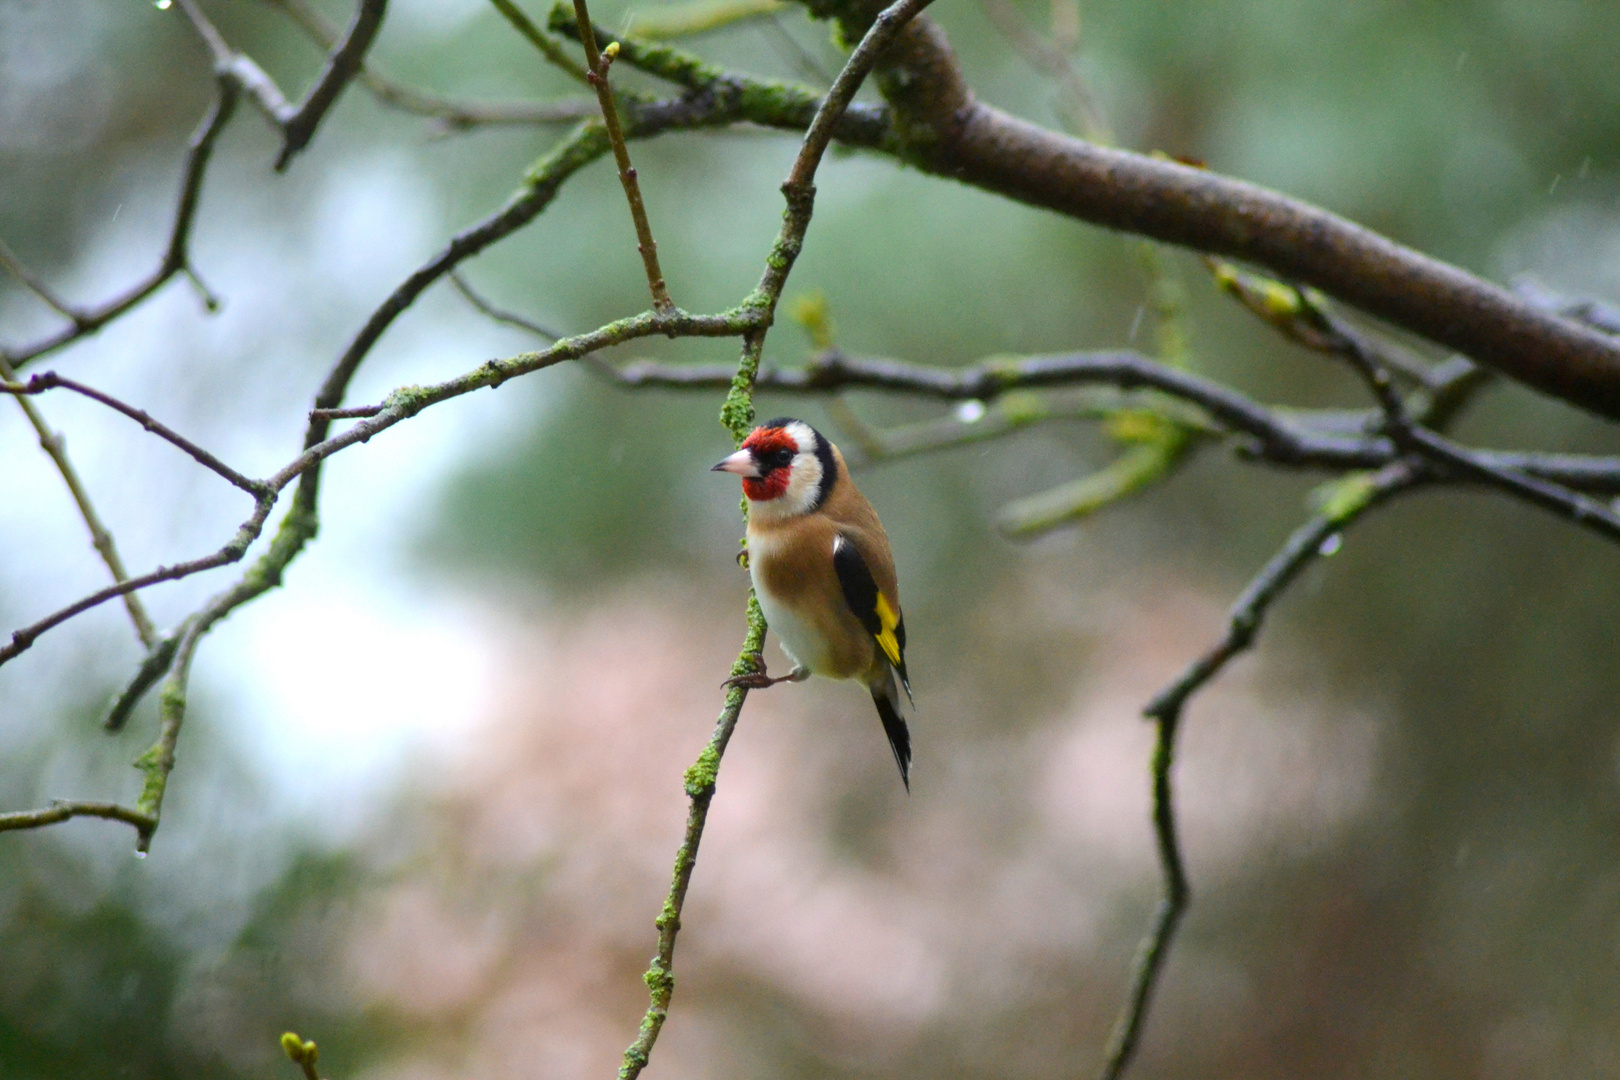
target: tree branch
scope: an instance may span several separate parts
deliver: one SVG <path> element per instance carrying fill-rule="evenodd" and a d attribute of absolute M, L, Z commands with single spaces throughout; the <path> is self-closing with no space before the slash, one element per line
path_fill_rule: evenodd
<path fill-rule="evenodd" d="M 342 41 L 332 52 L 320 76 L 303 101 L 283 123 L 283 145 L 274 167 L 277 172 L 284 171 L 293 156 L 305 148 L 336 99 L 361 68 L 364 56 L 380 28 L 386 9 L 386 0 L 359 0 L 355 14 Z"/>
<path fill-rule="evenodd" d="M 358 80 L 382 105 L 442 122 L 445 128 L 461 130 L 490 125 L 533 125 L 581 121 L 597 114 L 597 107 L 585 98 L 550 102 L 504 102 L 500 103 L 460 101 L 404 85 L 376 71 L 369 62 L 362 61 L 357 74 Z M 339 31 L 322 13 L 304 0 L 262 0 L 267 4 L 281 10 L 313 41 L 327 52 L 335 49 L 341 39 Z"/>
<path fill-rule="evenodd" d="M 1100 1073 L 1101 1080 L 1117 1080 L 1132 1060 L 1173 936 L 1190 900 L 1190 889 L 1180 851 L 1171 774 L 1174 763 L 1175 741 L 1185 703 L 1219 673 L 1230 660 L 1251 645 L 1271 604 L 1323 549 L 1369 509 L 1426 478 L 1423 467 L 1399 461 L 1370 476 L 1298 529 L 1244 590 L 1231 610 L 1226 635 L 1145 706 L 1143 714 L 1156 723 L 1156 741 L 1152 759 L 1153 819 L 1156 845 L 1164 878 L 1164 890 L 1150 928 L 1139 949 L 1126 1002 L 1111 1037 Z"/>
<path fill-rule="evenodd" d="M 121 821 L 134 827 L 139 838 L 147 837 L 156 824 L 146 815 L 118 804 L 109 802 L 54 800 L 48 808 L 0 814 L 0 832 L 21 829 L 32 829 L 62 822 L 75 817 L 93 817 Z"/>
<path fill-rule="evenodd" d="M 1610 419 L 1620 418 L 1620 343 L 1573 321 L 1543 311 L 1512 293 L 1318 208 L 1253 184 L 1178 163 L 1100 146 L 1046 130 L 976 101 L 940 29 L 923 18 L 903 33 L 876 76 L 890 104 L 902 157 L 920 169 L 1072 217 L 1200 251 L 1246 260 L 1303 283 L 1496 369 L 1530 386 Z M 806 0 L 813 14 L 838 17 L 848 37 L 862 31 L 876 9 L 875 0 Z"/>
<path fill-rule="evenodd" d="M 137 422 L 146 430 L 180 449 L 202 465 L 249 494 L 258 497 L 266 492 L 263 483 L 248 478 L 226 465 L 211 453 L 175 432 L 143 411 L 127 404 L 112 396 L 76 381 L 62 377 L 52 370 L 32 376 L 26 383 L 0 382 L 0 394 L 16 395 L 20 402 L 25 395 L 34 395 L 58 388 L 66 389 L 92 399 Z"/>
<path fill-rule="evenodd" d="M 521 315 L 499 308 L 472 288 L 458 269 L 449 273 L 448 277 L 453 286 L 474 309 L 494 321 L 526 331 L 549 342 L 554 342 L 560 339 L 563 335 Z"/>
<path fill-rule="evenodd" d="M 720 413 L 721 422 L 740 445 L 752 421 L 754 384 L 766 330 L 810 218 L 814 174 L 840 116 L 878 55 L 901 27 L 930 0 L 899 0 L 878 17 L 852 53 L 817 112 L 783 189 L 788 205 L 781 231 L 771 251 L 761 285 L 739 310 L 751 314 L 756 322 L 744 332 L 742 353 Z M 721 759 L 747 694 L 742 687 L 732 686 L 711 743 L 686 775 L 686 789 L 691 800 L 686 834 L 676 857 L 670 892 L 656 923 L 659 930 L 659 950 L 645 977 L 651 1000 L 635 1041 L 626 1049 L 619 1080 L 636 1080 L 647 1061 L 666 1017 L 673 992 L 672 956 L 687 885 L 691 876 Z M 752 590 L 747 609 L 748 629 L 742 649 L 732 669 L 733 678 L 760 669 L 766 623 Z"/>
<path fill-rule="evenodd" d="M 650 1002 L 635 1040 L 625 1051 L 619 1074 L 621 1080 L 634 1080 L 645 1067 L 666 1018 L 674 990 L 673 955 L 683 907 L 716 785 L 719 767 L 749 691 L 735 684 L 727 690 L 725 702 L 710 740 L 696 762 L 686 771 L 684 784 L 690 803 L 683 840 L 676 853 L 670 888 L 654 925 L 658 931 L 657 953 L 643 978 L 649 989 Z M 755 598 L 750 594 L 746 615 L 748 629 L 739 655 L 731 670 L 732 678 L 761 669 L 758 659 L 767 628 Z"/>
<path fill-rule="evenodd" d="M 102 522 L 77 472 L 67 454 L 64 436 L 51 430 L 40 411 L 26 396 L 16 396 L 17 402 L 36 433 L 41 447 L 57 467 L 90 533 L 92 544 L 116 583 L 127 580 L 128 574 L 111 533 Z M 124 595 L 123 601 L 137 636 L 143 645 L 150 649 L 157 643 L 157 632 L 138 595 L 132 592 Z M 8 382 L 15 382 L 16 372 L 0 356 L 0 378 Z"/>
<path fill-rule="evenodd" d="M 1620 540 L 1620 517 L 1607 506 L 1553 482 L 1505 467 L 1455 443 L 1425 426 L 1410 412 L 1395 383 L 1387 352 L 1361 331 L 1328 309 L 1311 292 L 1278 283 L 1265 283 L 1269 287 L 1263 304 L 1237 290 L 1252 310 L 1295 339 L 1345 359 L 1366 384 L 1382 415 L 1380 427 L 1402 453 L 1422 458 L 1441 468 L 1495 487 L 1533 505 L 1546 509 L 1611 540 Z M 1449 419 L 1475 382 L 1470 371 L 1463 368 L 1452 377 L 1451 386 L 1429 380 L 1428 418 Z"/>
<path fill-rule="evenodd" d="M 588 12 L 587 0 L 573 0 L 580 36 L 587 62 L 589 82 L 595 89 L 618 170 L 618 175 L 628 203 L 655 311 L 665 312 L 675 310 L 658 260 L 656 243 L 653 237 L 640 188 L 637 171 L 632 165 L 609 79 L 610 66 L 619 49 L 617 43 L 610 44 L 605 55 L 599 50 Z"/>
<path fill-rule="evenodd" d="M 177 273 L 190 271 L 188 244 L 204 177 L 218 136 L 233 115 L 239 96 L 239 84 L 230 76 L 222 74 L 217 77 L 218 93 L 199 127 L 190 139 L 179 197 L 166 249 L 158 265 L 145 279 L 118 296 L 93 308 L 77 309 L 53 303 L 72 320 L 72 325 L 32 344 L 15 349 L 0 349 L 13 368 L 20 369 L 32 361 L 93 333 L 145 300 Z M 205 296 L 210 309 L 218 305 Z"/>
<path fill-rule="evenodd" d="M 590 85 L 590 73 L 579 65 L 557 41 L 533 23 L 512 0 L 490 0 L 503 17 L 550 62 L 583 84 Z"/>

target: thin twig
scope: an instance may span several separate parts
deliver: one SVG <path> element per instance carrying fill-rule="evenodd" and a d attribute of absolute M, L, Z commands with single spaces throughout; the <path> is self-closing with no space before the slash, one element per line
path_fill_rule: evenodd
<path fill-rule="evenodd" d="M 521 315 L 497 307 L 472 288 L 460 271 L 451 271 L 448 277 L 458 292 L 478 311 L 491 319 L 526 331 L 551 342 L 559 340 L 563 335 Z"/>
<path fill-rule="evenodd" d="M 21 262 L 4 242 L 0 240 L 0 264 L 26 287 L 55 311 L 76 322 L 81 317 L 80 313 L 55 294 L 43 280 L 29 270 L 27 266 Z"/>
<path fill-rule="evenodd" d="M 17 396 L 16 401 L 35 430 L 41 447 L 57 467 L 90 533 L 92 544 L 116 582 L 124 582 L 129 576 L 118 551 L 112 534 L 102 522 L 77 472 L 67 454 L 64 437 L 51 429 L 39 410 L 27 396 Z M 123 601 L 138 638 L 150 650 L 157 642 L 157 632 L 138 595 L 132 592 L 124 596 Z M 0 377 L 9 382 L 15 382 L 16 373 L 4 358 L 0 356 Z"/>
<path fill-rule="evenodd" d="M 1021 12 L 1008 0 L 981 0 L 982 9 L 1006 40 L 1033 68 L 1059 83 L 1061 111 L 1067 113 L 1068 125 L 1075 133 L 1091 141 L 1112 144 L 1116 140 L 1099 104 L 1067 53 L 1059 47 L 1039 37 L 1029 29 Z"/>
<path fill-rule="evenodd" d="M 492 4 L 504 18 L 550 62 L 581 83 L 590 85 L 589 72 L 580 66 L 557 40 L 534 24 L 512 0 L 491 0 Z"/>
<path fill-rule="evenodd" d="M 146 692 L 166 674 L 172 664 L 181 639 L 189 628 L 189 618 L 151 648 L 133 678 L 114 700 L 103 723 L 104 729 L 112 734 L 121 731 Z"/>
<path fill-rule="evenodd" d="M 218 136 L 233 115 L 239 96 L 238 83 L 222 74 L 217 80 L 218 93 L 199 127 L 190 140 L 178 202 L 165 251 L 157 267 L 143 280 L 121 294 L 99 305 L 84 309 L 68 308 L 72 325 L 27 346 L 2 350 L 14 368 L 19 370 L 32 361 L 93 333 L 133 308 L 154 293 L 174 275 L 189 270 L 188 244 L 204 177 Z"/>
<path fill-rule="evenodd" d="M 203 11 L 196 0 L 177 0 L 177 5 L 213 57 L 216 78 L 228 81 L 244 94 L 267 121 L 279 131 L 284 131 L 286 124 L 295 113 L 295 108 L 272 78 L 250 57 L 233 49 Z"/>
<path fill-rule="evenodd" d="M 49 371 L 34 375 L 24 383 L 8 381 L 0 384 L 0 393 L 19 396 L 39 394 L 56 388 L 66 389 L 94 400 L 137 422 L 147 431 L 172 444 L 233 485 L 256 497 L 266 492 L 263 483 L 249 478 L 226 465 L 213 454 L 180 435 L 145 412 L 99 390 Z"/>
<path fill-rule="evenodd" d="M 684 787 L 690 802 L 683 840 L 676 853 L 670 888 L 655 925 L 658 932 L 657 953 L 644 977 L 651 999 L 635 1041 L 625 1050 L 619 1074 L 621 1080 L 634 1080 L 645 1067 L 668 1013 L 674 987 L 673 956 L 685 900 L 705 826 L 708 809 L 714 795 L 720 764 L 747 696 L 747 689 L 733 685 L 727 692 L 725 702 L 707 746 L 686 773 Z M 755 598 L 750 595 L 746 616 L 748 628 L 741 651 L 731 670 L 733 678 L 757 670 L 757 657 L 763 645 L 765 623 Z"/>
<path fill-rule="evenodd" d="M 1401 450 L 1494 487 L 1558 515 L 1611 540 L 1620 540 L 1620 517 L 1607 505 L 1555 483 L 1500 466 L 1429 429 L 1419 426 L 1408 411 L 1379 352 L 1355 328 L 1325 308 L 1312 304 L 1307 296 L 1302 317 L 1314 323 L 1364 381 L 1383 414 L 1385 432 Z"/>
<path fill-rule="evenodd" d="M 605 55 L 598 47 L 586 0 L 572 0 L 587 64 L 590 83 L 596 91 L 623 189 L 628 202 L 655 310 L 662 312 L 674 310 L 657 256 L 657 251 L 639 184 L 638 174 L 632 164 L 609 78 L 610 65 L 620 49 L 617 43 L 610 44 Z"/>
<path fill-rule="evenodd" d="M 1298 529 L 1244 590 L 1231 610 L 1226 631 L 1221 640 L 1150 701 L 1142 712 L 1157 725 L 1152 761 L 1153 819 L 1156 844 L 1165 888 L 1134 962 L 1130 990 L 1104 1056 L 1099 1080 L 1117 1080 L 1133 1058 L 1174 933 L 1190 901 L 1190 888 L 1182 859 L 1176 821 L 1172 776 L 1176 739 L 1185 703 L 1215 677 L 1233 657 L 1250 647 L 1271 604 L 1328 543 L 1373 506 L 1425 479 L 1424 469 L 1400 461 L 1367 478 L 1353 496 L 1327 508 Z"/>
<path fill-rule="evenodd" d="M 457 131 L 492 125 L 531 125 L 578 121 L 598 114 L 597 104 L 584 98 L 550 102 L 479 102 L 458 100 L 405 85 L 380 73 L 367 61 L 362 61 L 357 79 L 382 105 L 438 121 L 446 128 Z M 341 39 L 339 30 L 306 0 L 261 0 L 283 12 L 325 51 L 333 50 Z"/>
<path fill-rule="evenodd" d="M 624 29 L 625 34 L 648 40 L 663 40 L 704 34 L 748 20 L 764 18 L 768 21 L 791 6 L 783 0 L 690 0 L 690 2 L 635 7 L 627 13 Z"/>
<path fill-rule="evenodd" d="M 146 838 L 156 823 L 147 815 L 115 803 L 108 802 L 69 800 L 55 800 L 48 808 L 0 814 L 0 832 L 13 830 L 38 828 L 68 820 L 75 817 L 94 817 L 125 822 L 136 829 L 138 838 Z"/>
<path fill-rule="evenodd" d="M 27 626 L 13 632 L 9 642 L 0 648 L 0 665 L 10 661 L 32 646 L 39 636 L 69 620 L 107 601 L 159 583 L 177 580 L 238 561 L 261 532 L 275 500 L 273 493 L 260 497 L 251 516 L 239 528 L 235 536 L 215 552 L 197 559 L 159 567 L 149 573 L 132 577 L 97 591 Z"/>
<path fill-rule="evenodd" d="M 371 405 L 346 408 L 326 409 L 311 409 L 308 415 L 311 420 L 326 420 L 364 418 L 375 416 L 382 411 L 382 405 Z"/>

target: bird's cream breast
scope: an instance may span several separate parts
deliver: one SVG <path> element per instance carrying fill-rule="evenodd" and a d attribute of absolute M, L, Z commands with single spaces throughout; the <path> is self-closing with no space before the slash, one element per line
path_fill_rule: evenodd
<path fill-rule="evenodd" d="M 749 528 L 750 573 L 766 622 L 786 653 L 815 674 L 835 678 L 851 678 L 869 666 L 872 643 L 848 610 L 831 564 L 832 531 L 802 518 L 790 528 Z"/>

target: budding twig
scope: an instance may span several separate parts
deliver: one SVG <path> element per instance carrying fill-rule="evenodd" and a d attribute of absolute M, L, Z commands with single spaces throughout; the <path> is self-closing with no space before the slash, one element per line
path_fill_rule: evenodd
<path fill-rule="evenodd" d="M 638 175 L 631 162 L 615 99 L 608 78 L 608 71 L 620 48 L 617 42 L 610 43 L 605 51 L 599 50 L 585 0 L 573 0 L 580 35 L 588 65 L 588 80 L 597 94 L 619 175 L 630 209 L 655 310 L 661 313 L 673 312 L 675 306 L 669 295 L 658 260 L 656 248 L 639 185 Z"/>

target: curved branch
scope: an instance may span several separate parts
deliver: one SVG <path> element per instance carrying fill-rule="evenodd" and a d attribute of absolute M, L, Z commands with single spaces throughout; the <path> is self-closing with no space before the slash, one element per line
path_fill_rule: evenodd
<path fill-rule="evenodd" d="M 66 310 L 73 324 L 33 344 L 16 349 L 0 349 L 14 368 L 20 369 L 30 362 L 95 332 L 145 300 L 176 274 L 189 270 L 188 244 L 204 178 L 217 138 L 234 113 L 241 88 L 233 75 L 222 73 L 217 76 L 218 93 L 197 130 L 190 139 L 179 197 L 167 245 L 158 266 L 143 280 L 118 296 L 92 308 Z"/>
<path fill-rule="evenodd" d="M 38 828 L 62 822 L 75 817 L 94 817 L 125 822 L 137 830 L 138 842 L 145 840 L 155 826 L 155 821 L 147 815 L 112 802 L 55 800 L 48 808 L 0 814 L 0 832 L 14 830 Z"/>
<path fill-rule="evenodd" d="M 18 396 L 16 400 L 35 432 L 42 450 L 51 458 L 70 493 L 90 534 L 92 545 L 116 583 L 127 580 L 128 573 L 111 532 L 102 521 L 77 471 L 67 454 L 64 436 L 50 428 L 43 415 L 26 396 Z M 158 634 L 138 594 L 128 592 L 123 600 L 139 641 L 150 650 L 157 644 Z M 0 356 L 0 380 L 15 381 L 15 370 Z"/>
<path fill-rule="evenodd" d="M 1268 608 L 1310 562 L 1319 556 L 1327 543 L 1375 505 L 1427 479 L 1423 466 L 1399 461 L 1352 487 L 1350 493 L 1300 527 L 1244 590 L 1232 608 L 1224 637 L 1144 707 L 1143 714 L 1157 725 L 1152 765 L 1154 835 L 1164 878 L 1164 891 L 1134 964 L 1130 990 L 1106 1051 L 1099 1080 L 1118 1080 L 1133 1057 L 1172 938 L 1192 896 L 1180 850 L 1171 773 L 1174 762 L 1175 741 L 1185 703 L 1219 673 L 1231 659 L 1251 646 Z"/>
<path fill-rule="evenodd" d="M 942 31 L 926 18 L 908 25 L 878 71 L 878 81 L 892 108 L 903 155 L 921 169 L 1078 219 L 1201 251 L 1247 260 L 1309 285 L 1588 411 L 1620 420 L 1620 343 L 1579 323 L 1539 309 L 1511 292 L 1309 204 L 1253 184 L 1178 163 L 1096 145 L 1044 129 L 977 101 L 964 79 Z M 812 13 L 839 16 L 847 33 L 862 30 L 877 8 L 873 0 L 813 1 Z"/>
<path fill-rule="evenodd" d="M 66 389 L 91 399 L 133 420 L 149 432 L 177 447 L 195 460 L 233 485 L 256 497 L 265 493 L 264 483 L 248 478 L 225 464 L 214 455 L 153 418 L 147 413 L 93 387 L 62 377 L 52 370 L 32 376 L 26 383 L 0 382 L 0 393 L 17 396 L 34 395 L 56 388 Z"/>

